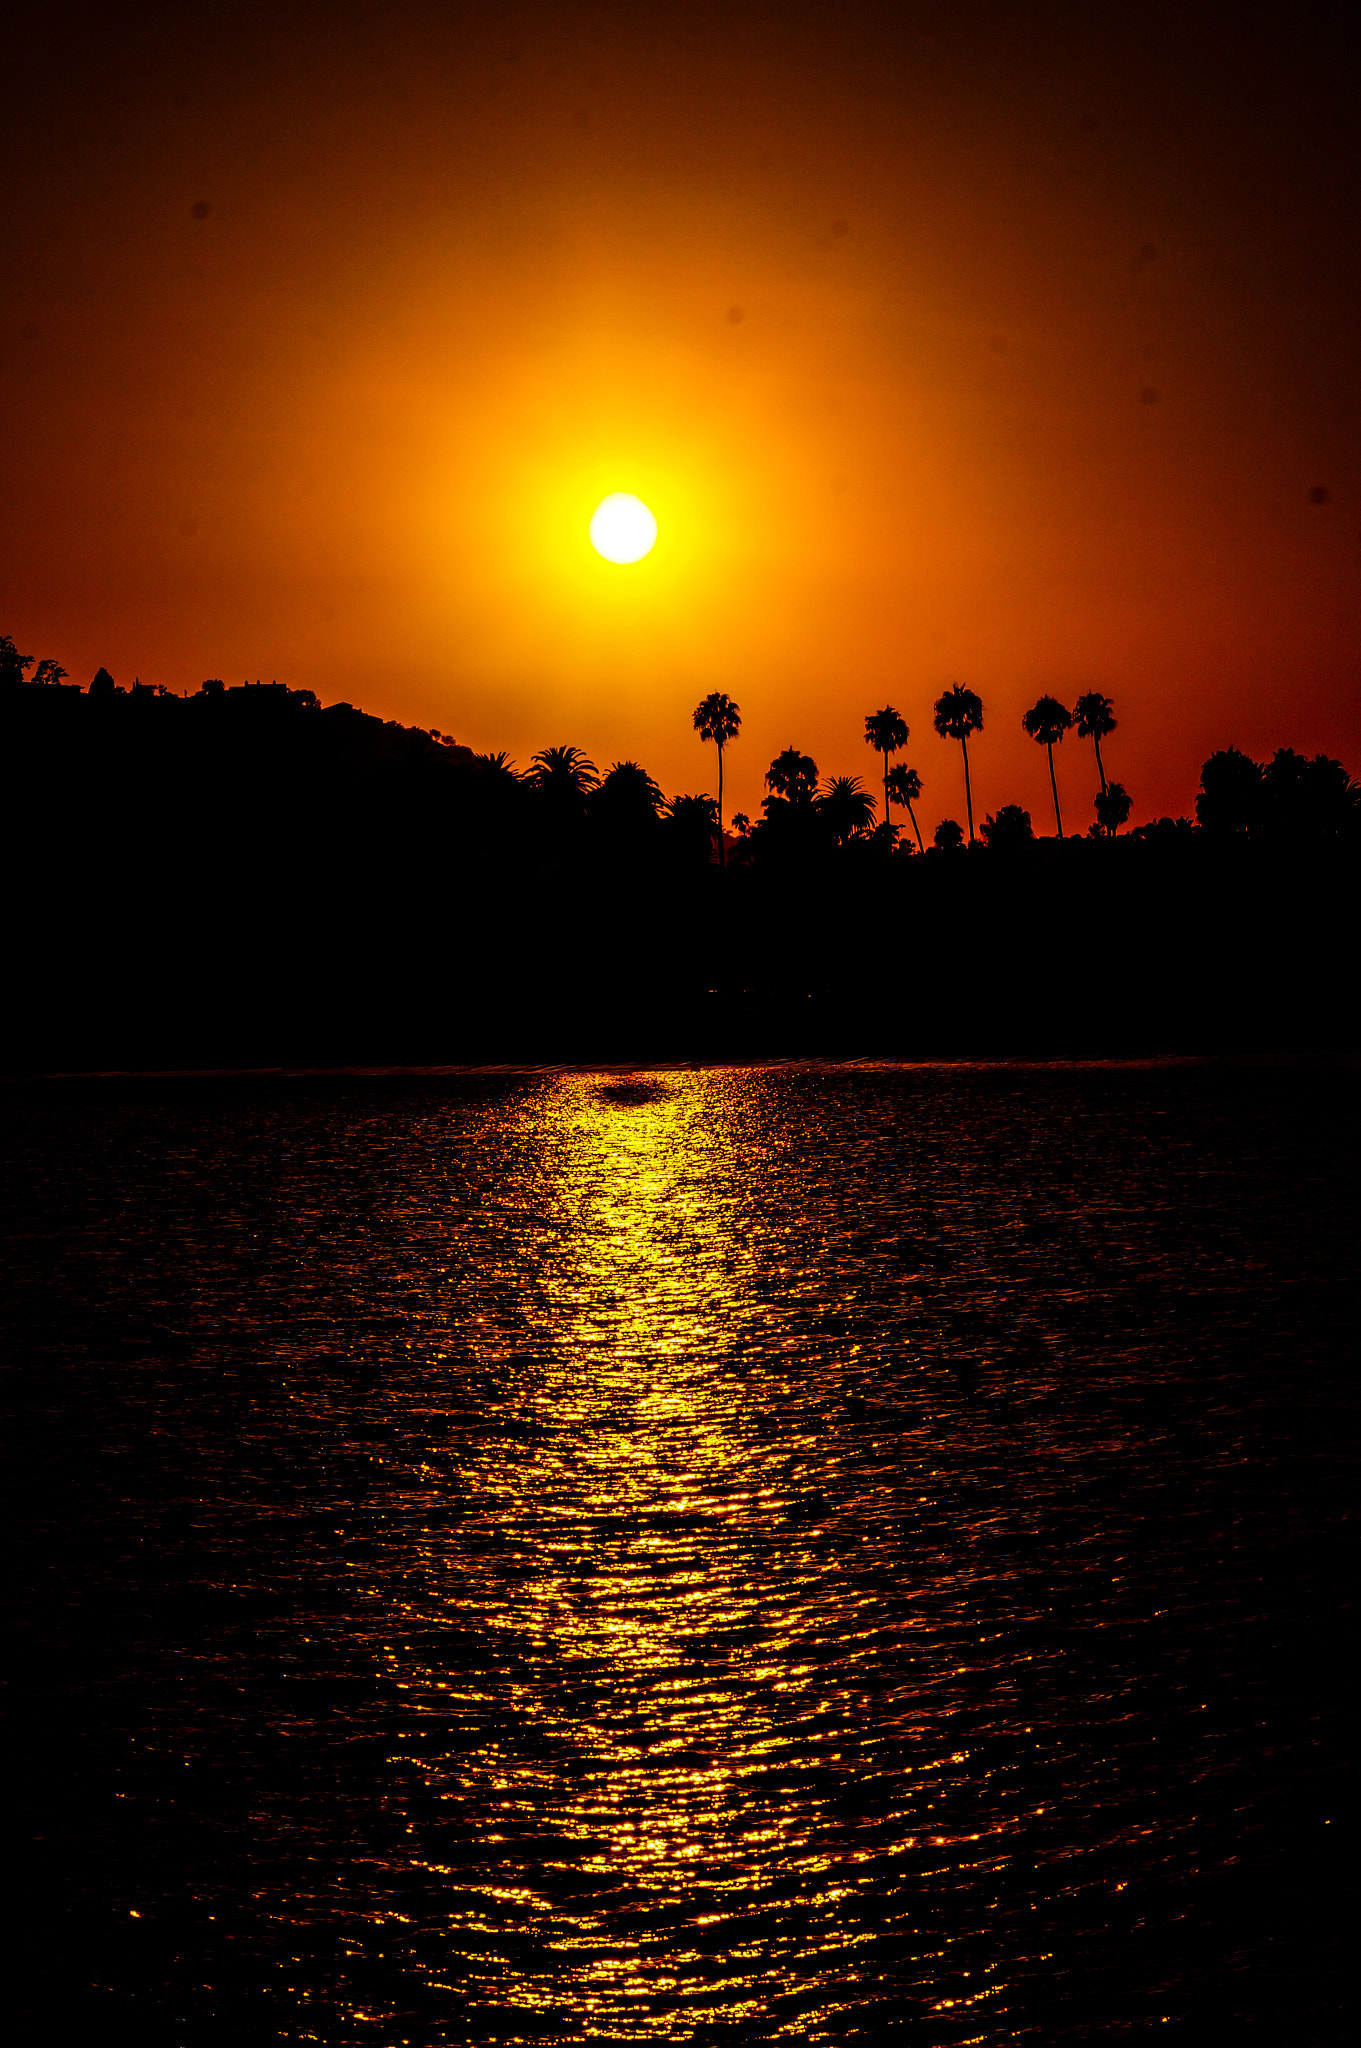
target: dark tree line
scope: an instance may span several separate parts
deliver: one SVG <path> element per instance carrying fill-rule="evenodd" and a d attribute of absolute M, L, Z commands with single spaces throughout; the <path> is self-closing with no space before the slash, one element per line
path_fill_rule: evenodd
<path fill-rule="evenodd" d="M 573 745 L 549 746 L 525 765 L 275 684 L 208 684 L 185 698 L 99 674 L 87 691 L 0 641 L 0 820 L 9 890 L 4 1058 L 10 1068 L 740 1055 L 744 1053 L 1173 1050 L 1336 1041 L 1354 1029 L 1350 966 L 1359 848 L 1358 791 L 1338 762 L 1283 750 L 1260 766 L 1231 748 L 1206 761 L 1193 819 L 1165 819 L 1113 837 L 1129 810 L 1083 838 L 1037 837 L 1023 808 L 1005 803 L 981 820 L 976 847 L 948 820 L 923 858 L 906 721 L 889 705 L 865 719 L 884 803 L 908 817 L 904 833 L 857 777 L 823 778 L 811 756 L 790 744 L 769 763 L 760 813 L 720 835 L 720 800 L 703 792 L 667 797 L 639 762 L 596 765 Z M 721 757 L 740 735 L 739 707 L 719 695 L 698 707 L 695 730 Z M 1108 700 L 1079 700 L 1071 723 L 1094 743 L 1102 800 L 1119 805 L 1098 750 L 1114 726 Z M 983 715 L 947 693 L 941 721 L 963 757 Z"/>

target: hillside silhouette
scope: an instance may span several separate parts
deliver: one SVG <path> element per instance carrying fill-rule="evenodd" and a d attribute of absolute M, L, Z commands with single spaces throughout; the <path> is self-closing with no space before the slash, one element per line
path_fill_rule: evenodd
<path fill-rule="evenodd" d="M 1262 765 L 1229 747 L 1206 761 L 1194 819 L 1167 819 L 1121 834 L 1131 800 L 1102 770 L 1096 821 L 1083 838 L 1037 837 L 1023 808 L 1007 803 L 980 822 L 977 845 L 947 819 L 923 855 L 912 827 L 876 821 L 877 797 L 852 776 L 821 782 L 816 763 L 792 744 L 771 763 L 762 815 L 718 836 L 718 802 L 704 792 L 666 799 L 640 763 L 594 764 L 570 744 L 548 748 L 525 766 L 277 684 L 206 684 L 186 698 L 97 675 L 87 691 L 25 659 L 0 645 L 0 752 L 9 908 L 3 1061 L 8 1070 L 716 1057 L 1335 1049 L 1355 1043 L 1353 949 L 1361 834 L 1356 787 L 1337 763 L 1282 750 Z M 866 721 L 888 799 L 907 807 L 922 789 L 917 767 L 887 766 L 907 728 L 889 706 Z M 741 716 L 729 699 L 706 700 L 700 737 L 735 744 Z M 964 749 L 981 727 L 977 698 L 943 712 L 939 728 Z M 1102 698 L 1077 727 L 1100 740 L 1114 728 Z M 1053 710 L 1035 726 L 1052 759 Z"/>

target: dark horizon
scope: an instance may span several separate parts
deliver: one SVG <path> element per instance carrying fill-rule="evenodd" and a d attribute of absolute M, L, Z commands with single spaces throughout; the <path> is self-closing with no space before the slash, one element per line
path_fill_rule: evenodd
<path fill-rule="evenodd" d="M 821 778 L 812 757 L 788 746 L 771 762 L 759 817 L 729 816 L 721 843 L 714 796 L 664 794 L 640 763 L 617 762 L 602 775 L 576 746 L 547 747 L 522 774 L 503 757 L 277 685 L 206 686 L 189 699 L 100 679 L 94 692 L 29 681 L 12 661 L 0 700 L 8 871 L 21 879 L 7 955 L 19 999 L 5 1021 L 3 1063 L 10 1071 L 811 1056 L 1346 1050 L 1357 1042 L 1345 932 L 1354 916 L 1361 845 L 1361 794 L 1338 762 L 1281 749 L 1263 765 L 1230 746 L 1204 762 L 1195 815 L 1121 830 L 1120 723 L 1104 699 L 1087 700 L 1089 775 L 1107 777 L 1108 824 L 1078 836 L 1046 836 L 1017 803 L 979 812 L 976 844 L 947 819 L 922 857 L 910 819 L 915 775 L 893 706 L 863 713 L 863 745 L 905 822 L 884 833 L 872 789 L 857 778 Z M 694 711 L 696 765 L 711 770 L 742 746 L 741 709 L 727 698 Z M 949 694 L 937 709 L 960 788 L 968 733 Z M 1042 701 L 1034 751 L 1047 754 L 1070 714 L 1050 696 Z M 1257 964 L 1265 947 L 1294 965 L 1263 982 Z"/>
<path fill-rule="evenodd" d="M 1145 837 L 1158 826 L 1204 824 L 1207 800 L 1212 828 L 1249 831 L 1270 828 L 1272 773 L 1295 817 L 1283 821 L 1296 836 L 1311 830 L 1346 836 L 1361 790 L 1341 762 L 1323 754 L 1303 758 L 1289 741 L 1276 744 L 1267 762 L 1253 763 L 1232 740 L 1215 749 L 1200 771 L 1200 785 L 1192 800 L 1194 821 L 1186 810 L 1130 829 L 1129 837 Z M 585 799 L 598 791 L 602 778 L 595 764 L 575 744 L 542 748 L 521 771 L 503 750 L 479 754 L 453 735 L 433 728 L 405 727 L 397 719 L 380 719 L 344 699 L 324 706 L 316 692 L 258 678 L 237 684 L 218 678 L 201 681 L 194 692 L 141 682 L 119 683 L 102 663 L 88 686 L 73 680 L 54 657 L 22 654 L 12 636 L 0 634 L 0 704 L 7 691 L 50 688 L 107 699 L 130 696 L 188 698 L 264 690 L 308 708 L 356 715 L 434 742 L 458 758 L 533 785 L 551 773 L 583 774 L 578 793 Z M 761 808 L 766 815 L 790 798 L 810 800 L 834 821 L 831 828 L 839 843 L 891 823 L 905 853 L 912 852 L 912 832 L 924 851 L 912 799 L 891 796 L 876 822 L 881 798 L 861 776 L 819 777 L 816 763 L 791 743 L 765 773 Z M 1111 698 L 1100 694 L 1080 695 L 1073 712 L 1048 693 L 1020 721 L 1031 737 L 1046 743 L 1057 837 L 1083 837 L 1083 828 L 1062 832 L 1052 748 L 1072 732 L 1076 751 L 1085 739 L 1093 744 L 1097 784 L 1092 803 L 1097 816 L 1086 824 L 1087 836 L 1116 836 L 1130 816 L 1130 803 L 1104 814 L 1098 800 L 1109 785 L 1100 745 L 1120 727 Z M 885 789 L 889 789 L 897 754 L 908 752 L 909 729 L 894 707 L 863 715 L 863 738 L 880 756 Z M 986 824 L 1001 819 L 1001 840 L 1009 845 L 1034 835 L 1031 814 L 1013 798 L 1004 797 L 980 814 Z M 638 770 L 651 793 L 654 810 L 669 811 L 674 803 L 710 801 L 725 832 L 731 816 L 745 819 L 704 792 L 667 799 L 640 763 L 615 761 L 610 769 Z M 724 743 L 729 746 L 741 735 L 740 707 L 725 697 L 705 700 L 691 722 L 698 731 L 706 704 L 717 701 L 730 706 L 735 722 Z M 935 705 L 935 739 L 959 739 L 959 733 L 941 721 L 949 693 Z M 973 694 L 978 727 L 965 727 L 965 756 L 969 731 L 984 731 L 983 702 Z M 1059 722 L 1047 733 L 1033 721 L 1042 712 Z M 885 718 L 898 728 L 885 740 L 874 728 Z M 954 843 L 949 831 L 932 839 L 938 851 Z M 1204 769 L 1212 762 L 1212 786 L 1207 798 Z M 968 843 L 988 843 L 989 834 L 982 828 Z M 1312 803 L 1318 818 L 1312 826 L 1305 820 Z M 895 804 L 912 822 L 891 817 Z M 1124 785 L 1111 776 L 1110 785 L 1125 795 Z M 957 830 L 957 821 L 946 816 L 945 826 Z M 909 769 L 910 776 L 920 788 L 922 779 Z M 1286 796 L 1285 783 L 1298 785 Z"/>

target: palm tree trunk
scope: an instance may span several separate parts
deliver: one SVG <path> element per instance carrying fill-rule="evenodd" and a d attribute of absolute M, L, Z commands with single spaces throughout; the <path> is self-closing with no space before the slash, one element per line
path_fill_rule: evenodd
<path fill-rule="evenodd" d="M 919 852 L 924 853 L 924 848 L 920 829 L 917 823 L 913 806 L 909 803 L 907 807 L 919 848 Z"/>
<path fill-rule="evenodd" d="M 1100 751 L 1099 736 L 1094 732 L 1093 736 L 1102 792 L 1104 793 L 1107 787 L 1106 779 Z"/>
<path fill-rule="evenodd" d="M 970 779 L 966 737 L 961 739 L 961 743 L 963 754 L 966 789 L 966 805 L 969 833 L 969 840 L 971 845 L 975 844 L 975 839 L 972 810 Z"/>
<path fill-rule="evenodd" d="M 721 741 L 718 745 L 718 792 L 720 869 L 724 871 L 726 865 L 723 826 L 723 747 Z"/>
<path fill-rule="evenodd" d="M 888 786 L 889 761 L 890 757 L 886 750 L 884 756 L 884 822 L 887 824 L 891 823 Z"/>
<path fill-rule="evenodd" d="M 1056 821 L 1057 835 L 1061 840 L 1063 836 L 1055 773 L 1053 763 L 1052 744 L 1047 744 L 1047 751 Z"/>

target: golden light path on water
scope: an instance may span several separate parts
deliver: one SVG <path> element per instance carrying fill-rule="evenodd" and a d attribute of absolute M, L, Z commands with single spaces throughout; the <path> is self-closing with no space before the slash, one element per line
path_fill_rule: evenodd
<path fill-rule="evenodd" d="M 512 1198 L 532 1215 L 531 1245 L 501 1243 L 498 1287 L 530 1307 L 517 1356 L 493 1360 L 515 1374 L 514 1420 L 483 1443 L 475 1471 L 465 1471 L 471 1514 L 451 1549 L 426 1560 L 442 1591 L 444 1625 L 459 1638 L 491 1637 L 496 1676 L 456 1703 L 457 1680 L 435 1663 L 402 1673 L 413 1706 L 482 1719 L 483 1740 L 445 1765 L 440 1795 L 465 1818 L 494 1874 L 465 1888 L 448 1924 L 456 1977 L 480 2004 L 569 2017 L 571 2038 L 667 2038 L 682 2024 L 754 2022 L 810 2038 L 867 2002 L 862 1949 L 880 1938 L 884 1875 L 907 1850 L 931 1850 L 940 1774 L 958 1776 L 964 1753 L 934 1749 L 904 1763 L 910 1709 L 881 1671 L 886 1625 L 900 1638 L 910 1619 L 886 1616 L 877 1571 L 875 1450 L 847 1470 L 827 1425 L 819 1359 L 788 1319 L 789 1304 L 809 1295 L 842 1370 L 861 1347 L 839 1342 L 823 1246 L 804 1244 L 779 1205 L 782 1137 L 764 1126 L 748 1086 L 721 1078 L 600 1083 L 576 1076 L 524 1106 L 520 1142 L 534 1169 Z M 948 2006 L 996 1994 L 990 1966 L 975 1959 Z M 510 1966 L 505 1939 L 513 1926 L 532 1941 L 530 1968 Z M 427 1859 L 429 1875 L 458 1881 L 459 1868 Z"/>
<path fill-rule="evenodd" d="M 419 2044 L 912 2040 L 934 2047 L 1175 2038 L 1332 2040 L 1333 1993 L 1311 1943 L 1341 1913 L 1349 1846 L 1333 1759 L 1346 1755 L 1342 1552 L 1354 1488 L 1355 1104 L 1335 1075 L 1150 1062 L 1144 1068 L 810 1068 L 347 1078 L 15 1102 L 0 1291 L 17 1352 L 7 1484 L 17 1502 L 15 1670 L 27 1696 L 13 1793 L 34 1845 L 26 1924 L 51 1965 L 28 1971 L 32 2038 Z M 80 2025 L 47 2024 L 67 1973 Z"/>

